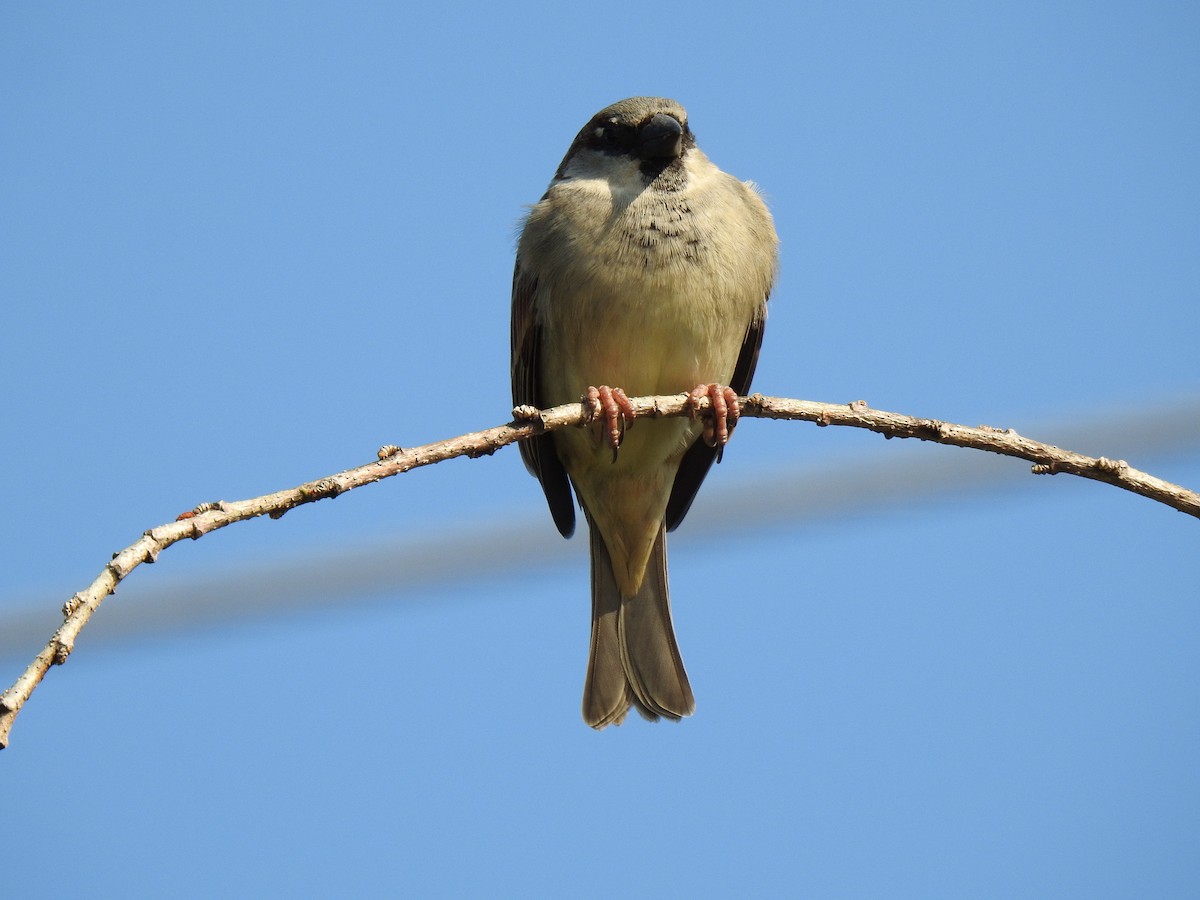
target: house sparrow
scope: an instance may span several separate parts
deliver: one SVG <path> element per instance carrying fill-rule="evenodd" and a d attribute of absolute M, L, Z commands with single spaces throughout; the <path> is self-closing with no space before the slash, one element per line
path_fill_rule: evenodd
<path fill-rule="evenodd" d="M 753 185 L 721 172 L 698 148 L 683 107 L 671 99 L 635 96 L 602 109 L 579 131 L 547 190 L 525 220 L 517 251 L 512 296 L 512 379 L 514 404 L 546 408 L 586 398 L 599 421 L 593 428 L 560 430 L 522 442 L 521 453 L 528 470 L 540 480 L 558 531 L 570 537 L 575 521 L 572 487 L 590 527 L 592 631 L 583 702 L 584 721 L 596 729 L 622 721 L 632 704 L 647 719 L 678 719 L 694 712 L 694 699 L 674 636 L 668 596 L 665 534 L 679 525 L 738 418 L 737 395 L 748 392 L 761 344 L 767 301 L 777 269 L 777 238 L 769 212 Z M 628 396 L 685 393 L 712 401 L 711 416 L 633 421 Z"/>

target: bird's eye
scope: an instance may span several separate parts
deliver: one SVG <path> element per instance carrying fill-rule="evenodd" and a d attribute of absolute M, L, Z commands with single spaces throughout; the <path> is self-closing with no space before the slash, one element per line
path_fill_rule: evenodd
<path fill-rule="evenodd" d="M 595 127 L 592 133 L 592 142 L 595 147 L 607 153 L 621 153 L 626 151 L 632 143 L 633 130 L 627 127 L 623 127 L 615 122 L 603 122 Z"/>

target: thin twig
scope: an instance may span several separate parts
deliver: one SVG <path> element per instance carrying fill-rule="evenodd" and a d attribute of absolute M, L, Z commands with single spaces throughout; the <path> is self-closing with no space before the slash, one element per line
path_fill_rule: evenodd
<path fill-rule="evenodd" d="M 148 530 L 136 543 L 117 553 L 92 583 L 63 606 L 64 621 L 27 669 L 0 698 L 0 749 L 6 747 L 14 719 L 52 665 L 64 664 L 80 632 L 103 601 L 138 565 L 154 562 L 162 550 L 186 538 L 195 539 L 236 522 L 265 515 L 278 519 L 292 508 L 326 498 L 414 469 L 458 456 L 479 457 L 532 435 L 589 423 L 593 412 L 580 402 L 541 411 L 528 406 L 515 409 L 512 423 L 407 450 L 392 446 L 380 449 L 379 460 L 287 490 L 241 501 L 204 503 L 172 522 Z M 862 400 L 847 404 L 830 404 L 753 395 L 740 401 L 743 416 L 796 420 L 869 429 L 890 437 L 911 438 L 993 452 L 1031 461 L 1034 474 L 1068 473 L 1110 484 L 1142 495 L 1200 519 L 1200 495 L 1127 466 L 1124 461 L 1094 458 L 1025 438 L 1010 429 L 965 426 L 871 409 Z M 686 394 L 636 398 L 630 400 L 638 417 L 651 418 L 691 414 L 692 407 Z M 706 399 L 700 402 L 702 411 L 709 407 Z"/>
<path fill-rule="evenodd" d="M 862 428 L 880 433 L 889 438 L 914 438 L 953 446 L 988 451 L 1033 462 L 1032 474 L 1071 474 L 1109 484 L 1149 498 L 1200 519 L 1200 494 L 1130 467 L 1125 461 L 1091 457 L 1027 438 L 1008 428 L 1000 429 L 985 425 L 969 427 L 933 419 L 913 417 L 869 408 L 863 400 L 846 405 L 837 405 L 762 396 L 755 394 L 742 403 L 742 414 L 765 418 L 810 421 L 820 425 L 838 425 Z"/>

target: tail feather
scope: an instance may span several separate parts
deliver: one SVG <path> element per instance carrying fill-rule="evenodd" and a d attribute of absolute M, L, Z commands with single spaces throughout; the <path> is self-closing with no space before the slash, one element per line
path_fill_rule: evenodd
<path fill-rule="evenodd" d="M 591 648 L 583 701 L 583 715 L 588 724 L 597 729 L 622 721 L 632 705 L 647 719 L 667 718 L 676 720 L 693 712 L 694 700 L 674 635 L 670 612 L 665 549 L 665 529 L 660 527 L 642 585 L 633 596 L 622 597 L 615 581 L 611 559 L 598 529 L 589 523 L 592 570 L 592 594 L 593 606 Z"/>
<path fill-rule="evenodd" d="M 591 550 L 592 594 L 592 624 L 589 659 L 583 701 L 583 717 L 590 726 L 597 729 L 623 721 L 632 701 L 621 657 L 619 626 L 621 600 L 612 573 L 611 563 L 597 528 L 589 523 Z"/>

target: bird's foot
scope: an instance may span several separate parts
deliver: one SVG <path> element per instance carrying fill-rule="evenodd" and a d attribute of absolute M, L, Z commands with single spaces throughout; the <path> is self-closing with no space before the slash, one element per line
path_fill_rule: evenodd
<path fill-rule="evenodd" d="M 730 387 L 713 383 L 699 385 L 689 392 L 689 402 L 692 418 L 696 418 L 702 399 L 709 398 L 711 405 L 711 416 L 705 419 L 703 435 L 705 441 L 710 447 L 723 448 L 728 441 L 740 417 L 740 405 L 737 393 Z"/>
<path fill-rule="evenodd" d="M 588 421 L 594 421 L 601 418 L 604 428 L 602 439 L 612 448 L 613 460 L 615 462 L 626 428 L 631 427 L 635 414 L 633 405 L 622 389 L 602 385 L 588 387 L 585 397 L 586 404 L 590 412 Z"/>

